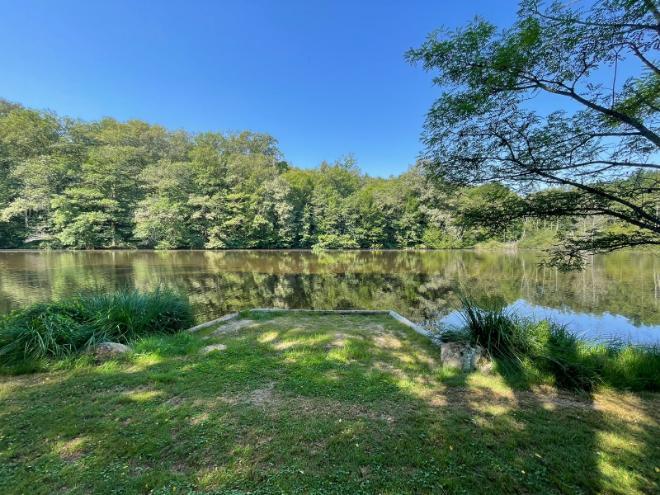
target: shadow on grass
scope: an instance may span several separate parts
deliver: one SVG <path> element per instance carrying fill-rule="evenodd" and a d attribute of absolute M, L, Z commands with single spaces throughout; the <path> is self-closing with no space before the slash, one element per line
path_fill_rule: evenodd
<path fill-rule="evenodd" d="M 310 326 L 282 318 L 222 339 L 228 350 L 202 357 L 196 353 L 199 344 L 179 352 L 177 346 L 147 345 L 132 360 L 57 373 L 0 379 L 0 493 L 248 493 L 483 493 L 652 492 L 655 468 L 659 459 L 657 412 L 642 400 L 627 397 L 638 418 L 624 418 L 597 410 L 593 396 L 548 395 L 521 389 L 519 384 L 479 374 L 448 374 L 438 371 L 436 348 L 386 318 L 326 317 L 324 331 L 309 331 Z"/>

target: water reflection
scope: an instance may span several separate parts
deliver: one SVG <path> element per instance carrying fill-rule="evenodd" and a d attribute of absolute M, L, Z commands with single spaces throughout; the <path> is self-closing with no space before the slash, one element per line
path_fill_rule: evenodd
<path fill-rule="evenodd" d="M 316 254 L 302 251 L 236 251 L 214 252 L 201 251 L 169 252 L 134 251 L 89 252 L 0 252 L 0 313 L 38 301 L 61 298 L 79 291 L 130 288 L 145 290 L 164 285 L 188 292 L 200 320 L 234 310 L 252 307 L 369 308 L 392 308 L 419 321 L 435 315 L 443 318 L 458 307 L 458 292 L 462 290 L 499 297 L 508 304 L 527 304 L 531 307 L 581 315 L 593 315 L 600 320 L 574 320 L 573 325 L 588 326 L 590 332 L 614 332 L 616 328 L 604 328 L 611 324 L 630 332 L 660 336 L 658 257 L 652 253 L 626 252 L 597 257 L 588 269 L 579 273 L 563 274 L 551 268 L 539 266 L 537 253 L 510 254 L 464 251 L 416 252 L 387 251 L 377 252 L 337 252 Z M 625 319 L 610 319 L 608 315 L 621 315 Z"/>

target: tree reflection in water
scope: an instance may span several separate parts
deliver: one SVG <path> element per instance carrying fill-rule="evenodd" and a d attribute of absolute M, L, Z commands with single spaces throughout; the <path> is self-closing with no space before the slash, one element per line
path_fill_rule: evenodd
<path fill-rule="evenodd" d="M 645 325 L 660 333 L 660 313 L 658 305 L 658 257 L 654 253 L 630 251 L 595 257 L 592 264 L 582 272 L 564 273 L 540 265 L 541 254 L 532 252 L 504 253 L 465 251 L 352 251 L 313 253 L 306 251 L 117 251 L 46 252 L 0 252 L 0 311 L 4 312 L 33 302 L 60 298 L 79 291 L 94 290 L 105 291 L 128 287 L 144 290 L 161 285 L 177 288 L 188 293 L 200 320 L 234 310 L 252 307 L 331 308 L 383 308 L 394 309 L 416 320 L 445 316 L 458 307 L 458 292 L 463 290 L 499 298 L 506 304 L 523 301 L 531 305 L 597 315 L 608 313 L 625 316 L 634 325 Z"/>

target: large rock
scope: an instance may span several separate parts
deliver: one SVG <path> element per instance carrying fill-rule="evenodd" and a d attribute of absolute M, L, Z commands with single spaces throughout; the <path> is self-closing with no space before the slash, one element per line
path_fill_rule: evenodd
<path fill-rule="evenodd" d="M 460 369 L 464 371 L 470 371 L 478 369 L 489 369 L 490 363 L 486 350 L 482 347 L 478 345 L 475 346 L 468 343 L 458 342 L 445 342 L 440 345 L 440 352 L 442 365 L 446 367 L 451 367 Z"/>
<path fill-rule="evenodd" d="M 130 351 L 130 347 L 120 343 L 114 342 L 102 342 L 94 347 L 91 351 L 91 354 L 98 360 L 104 360 L 111 359 L 118 356 L 122 355 Z"/>

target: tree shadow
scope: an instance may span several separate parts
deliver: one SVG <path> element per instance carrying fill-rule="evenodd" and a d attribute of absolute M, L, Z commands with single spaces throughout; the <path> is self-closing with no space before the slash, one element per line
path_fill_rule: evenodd
<path fill-rule="evenodd" d="M 223 338 L 228 350 L 203 356 L 146 354 L 121 362 L 63 372 L 3 379 L 0 384 L 0 490 L 4 493 L 117 493 L 241 492 L 408 493 L 512 493 L 545 493 L 649 490 L 653 477 L 642 469 L 650 463 L 641 456 L 658 457 L 655 402 L 628 397 L 638 420 L 625 422 L 597 409 L 592 396 L 524 390 L 492 375 L 460 373 L 450 377 L 439 369 L 437 350 L 422 338 L 385 319 L 369 318 L 376 324 L 359 329 L 365 319 L 352 317 L 318 320 L 321 331 L 302 325 L 263 322 L 259 327 Z M 604 472 L 601 435 L 615 436 L 611 454 L 624 462 L 618 471 Z M 618 450 L 620 438 L 638 443 L 638 449 Z"/>

